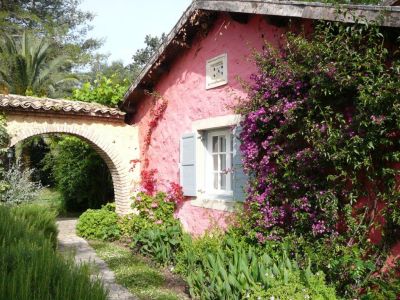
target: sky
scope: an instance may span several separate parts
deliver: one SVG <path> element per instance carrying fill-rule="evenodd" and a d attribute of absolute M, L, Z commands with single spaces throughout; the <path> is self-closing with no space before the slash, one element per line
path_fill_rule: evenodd
<path fill-rule="evenodd" d="M 160 36 L 164 32 L 169 33 L 191 2 L 191 0 L 83 0 L 80 6 L 82 10 L 93 12 L 96 16 L 91 23 L 93 29 L 89 34 L 90 37 L 100 38 L 104 39 L 104 43 L 103 47 L 99 49 L 100 53 L 110 54 L 109 62 L 116 60 L 121 60 L 126 64 L 131 62 L 132 55 L 139 49 L 144 47 L 144 39 L 147 34 Z"/>

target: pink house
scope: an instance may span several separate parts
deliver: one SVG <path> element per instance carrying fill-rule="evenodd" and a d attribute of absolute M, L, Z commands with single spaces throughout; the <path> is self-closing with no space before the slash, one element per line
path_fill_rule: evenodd
<path fill-rule="evenodd" d="M 169 34 L 163 44 L 126 94 L 120 108 L 127 112 L 126 122 L 138 126 L 142 158 L 141 169 L 157 169 L 156 177 L 159 189 L 165 189 L 170 182 L 180 183 L 187 198 L 177 213 L 185 229 L 193 234 L 200 234 L 212 226 L 224 226 L 229 220 L 230 213 L 237 208 L 244 199 L 243 185 L 247 182 L 240 165 L 240 154 L 235 133 L 241 116 L 236 115 L 232 107 L 242 97 L 246 97 L 241 81 L 248 81 L 250 76 L 255 70 L 255 65 L 252 59 L 252 50 L 261 50 L 266 41 L 278 46 L 281 41 L 281 34 L 290 30 L 312 29 L 314 20 L 324 20 L 352 22 L 350 15 L 363 16 L 371 20 L 376 19 L 385 10 L 382 26 L 399 27 L 400 8 L 395 7 L 347 5 L 342 8 L 352 13 L 345 15 L 338 15 L 334 6 L 324 4 L 283 1 L 264 1 L 260 0 L 244 1 L 199 0 L 193 2 Z"/>

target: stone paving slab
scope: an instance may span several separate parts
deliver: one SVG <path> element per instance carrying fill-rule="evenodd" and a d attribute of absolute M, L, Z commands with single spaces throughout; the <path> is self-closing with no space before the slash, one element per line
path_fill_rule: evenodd
<path fill-rule="evenodd" d="M 70 251 L 72 250 L 75 255 L 75 261 L 78 263 L 88 263 L 95 264 L 98 271 L 100 280 L 102 281 L 105 287 L 109 292 L 108 300 L 138 300 L 126 288 L 116 283 L 114 274 L 108 267 L 104 260 L 98 257 L 92 247 L 82 238 L 76 235 L 75 231 L 77 219 L 60 219 L 57 221 L 59 232 L 58 237 L 59 251 Z"/>

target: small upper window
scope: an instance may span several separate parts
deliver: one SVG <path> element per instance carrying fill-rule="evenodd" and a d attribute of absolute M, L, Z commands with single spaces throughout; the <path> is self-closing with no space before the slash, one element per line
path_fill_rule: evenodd
<path fill-rule="evenodd" d="M 231 132 L 228 128 L 227 130 L 221 130 L 208 132 L 207 151 L 208 155 L 208 162 L 206 168 L 206 176 L 208 179 L 208 190 L 212 193 L 220 193 L 227 194 L 232 193 L 232 182 L 233 178 L 232 173 L 233 149 L 233 137 Z"/>
<path fill-rule="evenodd" d="M 223 54 L 206 61 L 206 89 L 208 89 L 220 86 L 225 84 L 228 82 L 227 65 L 227 54 Z"/>

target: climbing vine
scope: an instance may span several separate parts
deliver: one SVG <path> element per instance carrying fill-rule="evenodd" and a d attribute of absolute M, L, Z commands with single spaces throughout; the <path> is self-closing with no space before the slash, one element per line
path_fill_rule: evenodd
<path fill-rule="evenodd" d="M 153 98 L 153 105 L 151 109 L 150 110 L 150 119 L 147 126 L 147 131 L 145 135 L 144 142 L 144 147 L 142 151 L 142 155 L 146 154 L 145 153 L 148 149 L 151 143 L 151 139 L 153 132 L 158 125 L 164 114 L 168 105 L 168 101 L 159 94 L 155 92 L 153 93 L 147 92 L 147 94 Z"/>
<path fill-rule="evenodd" d="M 244 220 L 247 234 L 262 244 L 270 240 L 282 240 L 290 236 L 296 236 L 295 243 L 306 240 L 311 242 L 322 241 L 327 246 L 325 256 L 343 246 L 357 248 L 357 265 L 354 258 L 341 263 L 343 268 L 335 277 L 348 276 L 340 279 L 340 284 L 346 285 L 348 296 L 385 262 L 381 255 L 393 242 L 392 237 L 399 237 L 400 219 L 399 191 L 400 133 L 400 63 L 395 36 L 398 31 L 384 32 L 375 26 L 359 25 L 350 26 L 333 23 L 324 23 L 317 26 L 311 38 L 290 34 L 285 35 L 285 46 L 278 50 L 267 44 L 264 51 L 255 55 L 258 71 L 251 79 L 248 101 L 240 104 L 236 110 L 244 115 L 241 136 L 244 168 L 250 176 Z M 336 249 L 331 243 L 338 243 Z M 345 265 L 350 261 L 353 266 Z"/>
<path fill-rule="evenodd" d="M 141 163 L 141 174 L 140 190 L 148 195 L 155 195 L 157 191 L 157 186 L 158 182 L 156 176 L 158 170 L 149 168 L 149 160 L 147 156 L 147 152 L 151 144 L 152 135 L 154 131 L 158 126 L 168 106 L 168 101 L 159 94 L 155 92 L 152 93 L 146 92 L 153 100 L 153 105 L 149 112 L 150 119 L 147 124 L 147 128 L 144 140 L 144 146 L 141 153 L 142 159 L 136 159 L 131 161 L 132 171 L 138 163 Z M 182 187 L 177 183 L 168 181 L 167 184 L 168 187 L 166 192 L 167 196 L 167 201 L 174 202 L 178 204 L 182 202 L 184 198 L 183 196 Z"/>

